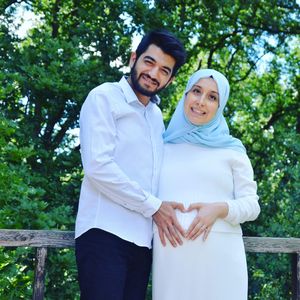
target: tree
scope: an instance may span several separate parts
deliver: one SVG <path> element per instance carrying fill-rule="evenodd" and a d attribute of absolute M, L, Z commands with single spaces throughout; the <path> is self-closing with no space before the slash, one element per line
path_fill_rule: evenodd
<path fill-rule="evenodd" d="M 300 143 L 299 70 L 299 5 L 295 0 L 225 1 L 142 1 L 48 0 L 42 1 L 17 0 L 0 2 L 0 107 L 3 114 L 3 139 L 0 145 L 2 175 L 0 184 L 4 191 L 0 214 L 3 218 L 2 228 L 73 229 L 82 175 L 78 142 L 71 132 L 77 128 L 80 108 L 88 92 L 102 82 L 118 80 L 127 64 L 133 35 L 142 33 L 152 28 L 165 27 L 177 34 L 185 44 L 188 52 L 188 63 L 181 69 L 174 83 L 163 93 L 161 106 L 167 123 L 183 91 L 188 75 L 200 68 L 215 68 L 224 73 L 231 83 L 231 96 L 225 113 L 233 135 L 242 139 L 254 166 L 263 211 L 258 221 L 244 226 L 244 232 L 248 235 L 281 236 L 297 236 L 299 232 L 299 154 Z M 250 266 L 250 299 L 287 299 L 289 295 L 288 277 L 286 257 L 280 257 L 276 265 L 268 255 L 249 256 Z M 48 257 L 53 264 L 48 271 L 46 296 L 50 299 L 72 299 L 78 290 L 72 251 L 63 250 Z M 5 294 L 14 297 L 11 287 L 17 284 L 20 298 L 29 297 L 32 272 L 22 277 L 17 269 L 7 271 L 8 263 L 3 270 L 10 274 L 10 281 L 0 278 L 0 287 Z M 25 37 L 18 36 L 14 30 L 20 8 L 34 12 L 38 19 Z M 8 262 L 19 260 L 17 250 L 13 253 L 1 252 Z M 276 280 L 268 274 L 280 274 Z M 18 285 L 26 280 L 24 289 Z M 14 212 L 18 212 L 18 218 L 13 218 Z M 22 251 L 20 259 L 26 255 Z"/>

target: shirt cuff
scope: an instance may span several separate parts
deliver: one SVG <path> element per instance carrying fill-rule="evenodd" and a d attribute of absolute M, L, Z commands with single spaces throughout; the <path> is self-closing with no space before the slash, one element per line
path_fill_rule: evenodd
<path fill-rule="evenodd" d="M 234 205 L 233 202 L 234 201 L 236 200 L 226 200 L 228 201 L 224 201 L 227 203 L 228 207 L 228 212 L 227 216 L 222 220 L 224 220 L 230 223 L 233 223 L 235 219 Z"/>
<path fill-rule="evenodd" d="M 157 212 L 160 207 L 162 203 L 163 202 L 159 199 L 150 194 L 149 193 L 147 198 L 143 203 L 143 208 L 142 213 L 146 218 L 150 217 L 155 213 Z"/>

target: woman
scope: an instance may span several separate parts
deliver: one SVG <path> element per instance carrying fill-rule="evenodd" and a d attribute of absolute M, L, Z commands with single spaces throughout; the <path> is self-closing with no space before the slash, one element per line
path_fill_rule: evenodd
<path fill-rule="evenodd" d="M 169 243 L 164 247 L 160 241 L 158 231 L 154 226 L 153 290 L 153 300 L 247 300 L 247 267 L 240 223 L 256 219 L 260 211 L 258 200 L 256 183 L 253 179 L 253 171 L 242 142 L 230 135 L 223 113 L 224 108 L 229 96 L 229 85 L 227 79 L 219 72 L 209 69 L 198 71 L 192 75 L 187 85 L 184 95 L 179 103 L 167 129 L 164 135 L 165 147 L 164 157 L 159 188 L 159 198 L 165 200 L 170 199 L 184 204 L 186 212 L 176 211 L 178 220 L 187 232 L 182 245 L 175 248 Z"/>

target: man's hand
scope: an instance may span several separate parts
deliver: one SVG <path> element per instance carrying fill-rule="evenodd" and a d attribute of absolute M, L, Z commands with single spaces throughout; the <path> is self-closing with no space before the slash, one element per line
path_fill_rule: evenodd
<path fill-rule="evenodd" d="M 167 246 L 166 245 L 165 235 L 174 248 L 178 245 L 182 245 L 182 241 L 180 237 L 179 232 L 184 238 L 185 232 L 181 226 L 178 221 L 175 213 L 175 209 L 179 209 L 180 211 L 185 212 L 185 208 L 184 208 L 183 204 L 176 202 L 162 202 L 162 203 L 158 211 L 153 215 L 153 219 L 157 226 L 158 227 L 160 239 L 163 245 L 163 246 Z"/>

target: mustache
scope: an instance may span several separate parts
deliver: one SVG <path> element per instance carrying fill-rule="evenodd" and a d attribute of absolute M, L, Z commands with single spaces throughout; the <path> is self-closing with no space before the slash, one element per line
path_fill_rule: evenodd
<path fill-rule="evenodd" d="M 139 76 L 145 76 L 149 79 L 155 84 L 158 86 L 159 86 L 159 82 L 154 78 L 150 78 L 152 77 L 147 74 L 142 74 Z"/>

